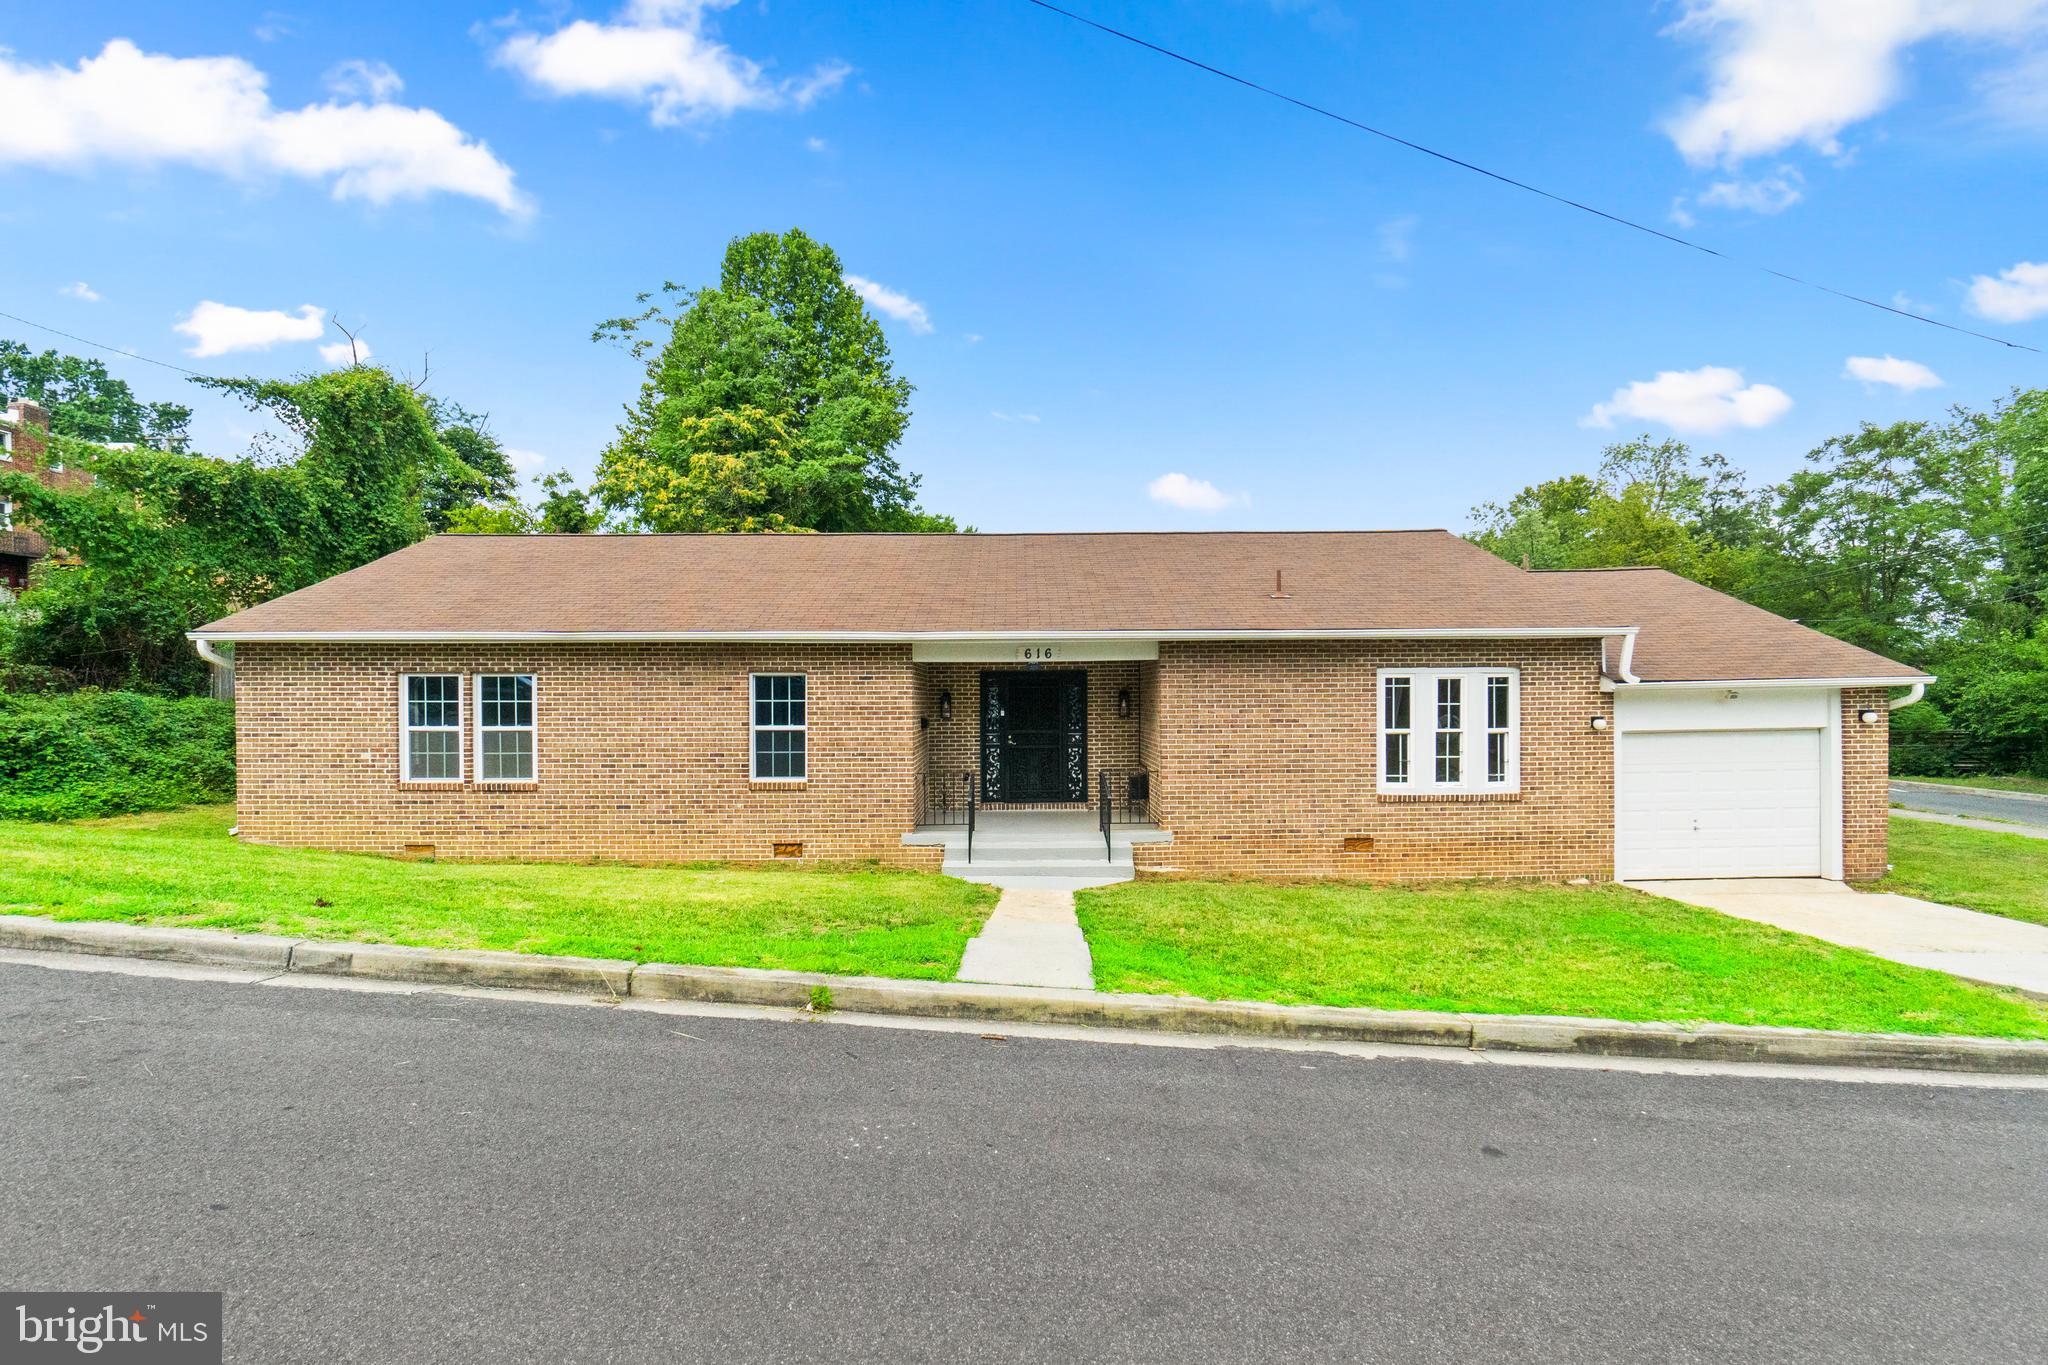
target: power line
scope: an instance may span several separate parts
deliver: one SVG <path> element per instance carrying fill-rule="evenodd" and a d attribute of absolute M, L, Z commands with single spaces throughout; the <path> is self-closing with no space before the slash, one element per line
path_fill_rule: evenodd
<path fill-rule="evenodd" d="M 11 313 L 0 312 L 0 317 L 115 355 L 130 359 L 138 360 L 201 379 L 218 378 L 183 366 L 159 360 L 131 351 L 97 342 Z"/>
<path fill-rule="evenodd" d="M 2040 353 L 2038 348 L 1951 324 L 1764 265 L 1734 257 L 1719 250 L 1537 186 L 1427 146 L 1270 87 L 1043 0 L 1025 0 L 1029 4 L 1242 87 L 1481 176 L 1683 248 L 1903 318 L 2022 351 Z"/>

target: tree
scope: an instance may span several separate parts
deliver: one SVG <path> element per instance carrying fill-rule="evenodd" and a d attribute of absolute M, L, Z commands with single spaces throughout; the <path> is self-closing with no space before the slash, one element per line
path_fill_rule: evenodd
<path fill-rule="evenodd" d="M 189 407 L 170 403 L 144 403 L 136 398 L 126 382 L 110 375 L 102 362 L 48 351 L 33 353 L 23 343 L 0 339 L 0 399 L 30 399 L 50 412 L 52 434 L 100 444 L 131 443 L 168 451 L 183 451 L 188 443 Z"/>
<path fill-rule="evenodd" d="M 368 562 L 418 540 L 427 532 L 421 490 L 450 457 L 416 393 L 379 367 L 361 366 L 288 381 L 218 380 L 207 382 L 276 417 L 295 442 L 279 461 L 229 460 L 143 449 L 110 451 L 67 438 L 52 438 L 68 462 L 88 468 L 97 476 L 89 488 L 52 489 L 23 474 L 0 474 L 0 492 L 80 564 L 45 561 L 12 609 L 6 636 L 14 662 L 63 670 L 77 683 L 195 691 L 206 679 L 182 632 L 216 617 Z"/>
<path fill-rule="evenodd" d="M 517 474 L 498 437 L 490 429 L 487 415 L 473 413 L 453 400 L 425 397 L 421 401 L 449 458 L 427 475 L 422 500 L 424 514 L 429 531 L 451 530 L 450 521 L 459 509 L 478 508 L 505 510 L 516 504 Z"/>
<path fill-rule="evenodd" d="M 600 518 L 590 507 L 588 494 L 578 488 L 567 471 L 555 471 L 541 480 L 542 499 L 539 511 L 539 531 L 551 534 L 581 534 L 599 530 Z"/>
<path fill-rule="evenodd" d="M 916 503 L 917 477 L 902 470 L 893 453 L 908 423 L 911 385 L 895 373 L 881 328 L 851 288 L 832 249 L 795 230 L 735 238 L 726 250 L 718 286 L 689 292 L 666 284 L 662 293 L 682 305 L 674 317 L 658 302 L 637 315 L 601 323 L 593 337 L 617 342 L 648 362 L 648 375 L 614 442 L 601 456 L 595 488 L 601 502 L 631 526 L 667 529 L 957 530 L 952 519 L 923 512 Z"/>

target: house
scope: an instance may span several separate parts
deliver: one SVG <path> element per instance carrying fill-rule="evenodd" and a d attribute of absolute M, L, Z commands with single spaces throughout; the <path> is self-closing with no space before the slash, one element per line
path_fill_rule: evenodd
<path fill-rule="evenodd" d="M 1446 532 L 950 535 L 441 536 L 193 632 L 203 654 L 232 641 L 238 687 L 239 825 L 243 837 L 278 844 L 465 857 L 674 859 L 869 858 L 934 867 L 944 852 L 916 832 L 992 809 L 1099 809 L 1161 831 L 1131 854 L 1139 871 L 1373 878 L 1819 876 L 1867 880 L 1885 870 L 1888 709 L 1918 696 L 1928 676 L 1656 569 L 1528 573 Z"/>
<path fill-rule="evenodd" d="M 66 469 L 62 463 L 48 459 L 49 416 L 46 410 L 30 400 L 16 400 L 7 404 L 4 416 L 0 416 L 0 473 L 28 474 L 49 487 L 79 487 L 91 484 L 92 475 L 85 470 Z M 31 565 L 50 554 L 51 548 L 45 537 L 22 523 L 11 500 L 0 494 L 0 593 L 13 594 L 26 588 Z"/>

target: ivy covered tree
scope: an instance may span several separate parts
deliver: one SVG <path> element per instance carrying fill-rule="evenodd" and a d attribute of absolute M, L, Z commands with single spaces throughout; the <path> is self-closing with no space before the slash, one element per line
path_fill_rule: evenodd
<path fill-rule="evenodd" d="M 882 329 L 846 281 L 840 260 L 830 247 L 794 230 L 737 237 L 727 246 L 718 286 L 691 291 L 670 284 L 643 313 L 602 323 L 593 338 L 617 342 L 648 363 L 646 379 L 615 440 L 601 455 L 594 489 L 603 505 L 630 528 L 669 530 L 954 531 L 953 519 L 924 512 L 917 504 L 918 477 L 903 470 L 893 454 L 907 427 L 912 386 L 895 372 Z"/>
<path fill-rule="evenodd" d="M 166 691 L 199 690 L 206 675 L 182 634 L 200 623 L 368 562 L 421 539 L 429 530 L 422 491 L 452 460 L 424 404 L 409 386 L 378 367 L 359 366 L 288 381 L 224 380 L 206 382 L 275 417 L 290 437 L 284 450 L 230 460 L 144 449 L 110 450 L 67 438 L 53 438 L 56 453 L 97 476 L 87 489 L 54 490 L 23 474 L 0 475 L 0 491 L 65 554 L 39 565 L 28 589 L 10 609 L 4 631 L 13 662 L 55 670 L 75 683 Z"/>

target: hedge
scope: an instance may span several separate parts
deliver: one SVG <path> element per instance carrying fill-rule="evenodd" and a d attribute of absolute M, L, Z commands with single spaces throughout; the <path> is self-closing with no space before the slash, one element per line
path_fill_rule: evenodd
<path fill-rule="evenodd" d="M 233 704 L 204 697 L 168 698 L 128 692 L 91 690 L 59 694 L 0 693 L 0 819 L 61 820 L 165 809 L 230 800 L 235 790 Z"/>

